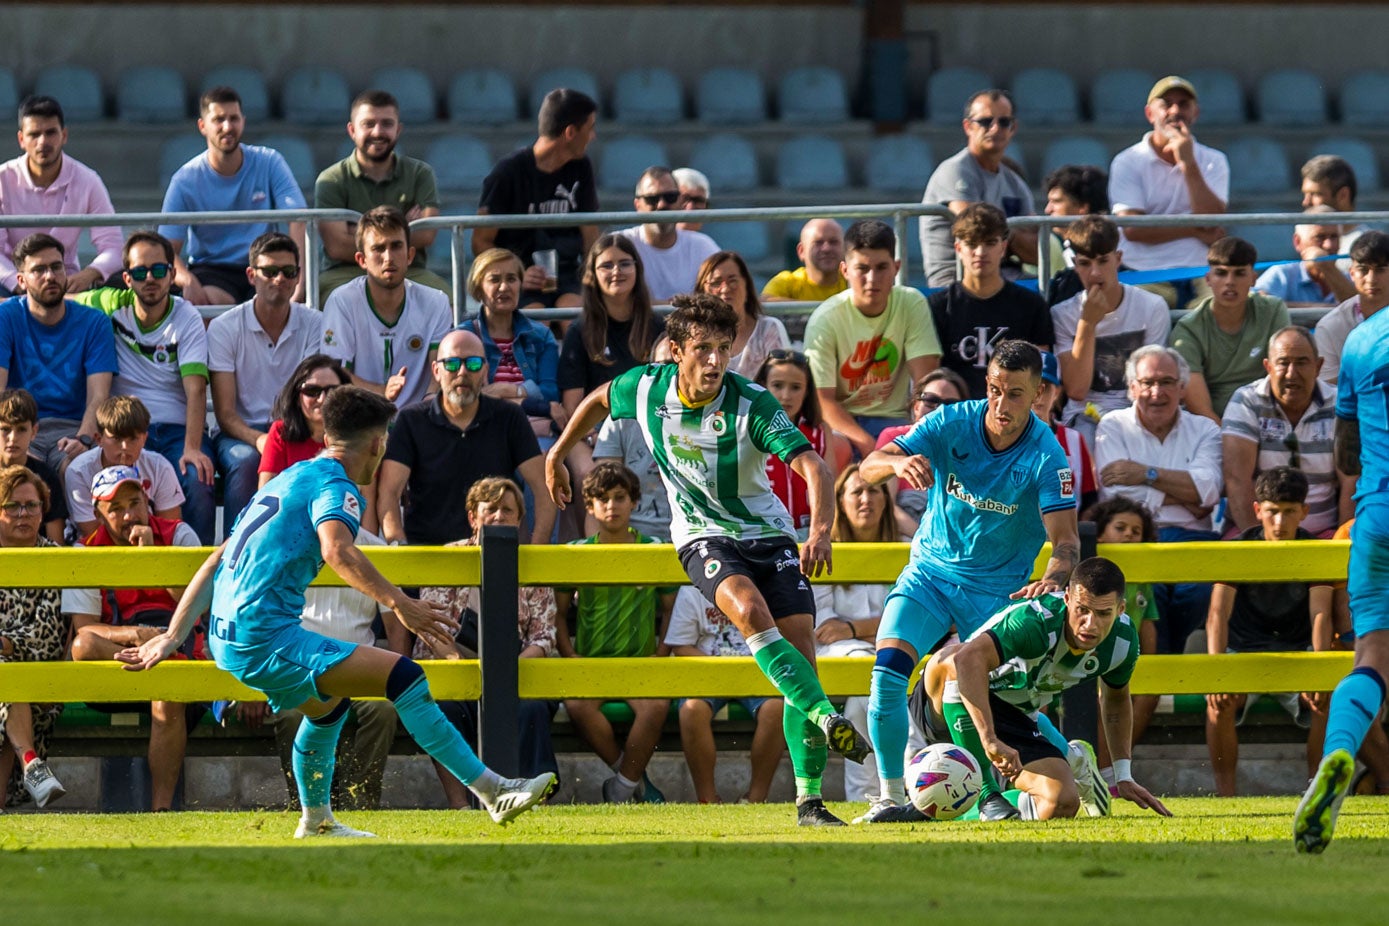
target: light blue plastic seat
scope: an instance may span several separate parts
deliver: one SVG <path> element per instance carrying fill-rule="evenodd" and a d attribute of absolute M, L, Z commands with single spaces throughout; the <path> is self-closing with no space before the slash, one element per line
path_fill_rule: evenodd
<path fill-rule="evenodd" d="M 18 83 L 13 71 L 7 68 L 0 67 L 0 111 L 12 112 L 17 109 L 19 101 Z"/>
<path fill-rule="evenodd" d="M 104 93 L 100 79 L 93 69 L 77 65 L 59 65 L 42 69 L 37 76 L 34 87 L 34 95 L 54 97 L 62 106 L 66 123 L 79 123 L 97 121 L 105 118 L 106 112 Z"/>
<path fill-rule="evenodd" d="M 1054 68 L 1030 68 L 1019 72 L 1014 78 L 1011 91 L 1017 114 L 1028 126 L 1072 126 L 1081 121 L 1079 95 L 1074 79 L 1067 72 Z"/>
<path fill-rule="evenodd" d="M 597 181 L 599 189 L 616 193 L 625 193 L 635 190 L 638 179 L 647 168 L 653 166 L 669 166 L 670 162 L 666 148 L 661 143 L 650 137 L 638 135 L 628 135 L 604 143 L 597 168 Z"/>
<path fill-rule="evenodd" d="M 1184 74 L 1197 91 L 1200 114 L 1199 121 L 1201 128 L 1216 126 L 1237 126 L 1247 122 L 1247 116 L 1243 89 L 1237 77 L 1230 71 L 1218 68 L 1197 68 Z"/>
<path fill-rule="evenodd" d="M 618 73 L 614 86 L 613 103 L 614 117 L 617 121 L 633 125 L 658 126 L 673 124 L 683 120 L 683 89 L 679 80 L 671 71 L 663 68 L 637 68 Z"/>
<path fill-rule="evenodd" d="M 1259 121 L 1269 126 L 1292 127 L 1319 126 L 1328 122 L 1326 94 L 1320 79 L 1309 71 L 1289 68 L 1272 71 L 1263 75 L 1257 83 L 1257 94 Z"/>
<path fill-rule="evenodd" d="M 449 133 L 434 140 L 425 151 L 424 158 L 435 170 L 437 184 L 441 195 L 468 194 L 476 195 L 480 191 L 484 180 L 494 166 L 487 145 L 476 137 L 465 133 Z"/>
<path fill-rule="evenodd" d="M 849 174 L 844 149 L 838 141 L 824 136 L 804 135 L 788 139 L 778 149 L 776 173 L 778 186 L 787 191 L 814 191 L 841 190 L 849 185 Z"/>
<path fill-rule="evenodd" d="M 1296 187 L 1291 182 L 1291 170 L 1289 158 L 1283 146 L 1274 139 L 1261 136 L 1242 136 L 1232 140 L 1226 147 L 1225 153 L 1232 167 L 1230 174 L 1230 191 L 1232 196 L 1262 196 L 1276 194 L 1296 196 Z"/>
<path fill-rule="evenodd" d="M 529 99 L 530 113 L 537 114 L 545 96 L 552 90 L 564 88 L 580 91 L 594 100 L 601 109 L 602 103 L 597 78 L 588 70 L 578 67 L 558 67 L 545 70 L 537 74 L 531 84 Z"/>
<path fill-rule="evenodd" d="M 965 101 L 976 92 L 994 87 L 993 79 L 985 72 L 975 67 L 948 67 L 935 72 L 928 78 L 926 86 L 926 102 L 927 122 L 934 125 L 958 125 L 963 118 Z"/>
<path fill-rule="evenodd" d="M 202 135 L 193 133 L 180 133 L 165 140 L 161 146 L 158 163 L 160 188 L 166 190 L 173 174 L 186 163 L 207 150 L 207 144 Z"/>
<path fill-rule="evenodd" d="M 319 171 L 315 164 L 315 160 L 310 143 L 300 136 L 284 133 L 272 133 L 255 141 L 255 143 L 278 151 L 285 160 L 301 190 L 311 193 L 314 188 Z"/>
<path fill-rule="evenodd" d="M 1341 86 L 1340 96 L 1341 122 L 1348 126 L 1375 128 L 1389 127 L 1389 70 L 1359 70 L 1350 75 Z"/>
<path fill-rule="evenodd" d="M 747 140 L 737 134 L 721 133 L 701 138 L 695 145 L 690 155 L 689 166 L 704 173 L 709 179 L 712 189 L 721 195 L 749 190 L 760 186 L 760 176 L 755 149 Z"/>
<path fill-rule="evenodd" d="M 171 67 L 136 67 L 124 71 L 117 80 L 116 107 L 117 118 L 130 123 L 167 124 L 184 121 L 187 117 L 187 94 L 182 76 Z"/>
<path fill-rule="evenodd" d="M 320 67 L 302 67 L 288 74 L 281 89 L 281 111 L 285 121 L 300 126 L 344 125 L 348 120 L 352 94 L 343 75 L 332 69 Z"/>
<path fill-rule="evenodd" d="M 1311 155 L 1329 154 L 1341 157 L 1350 164 L 1355 174 L 1358 196 L 1372 195 L 1379 192 L 1381 183 L 1379 170 L 1374 148 L 1363 139 L 1345 136 L 1325 138 L 1313 145 L 1310 151 Z"/>
<path fill-rule="evenodd" d="M 869 189 L 879 193 L 911 194 L 913 198 L 919 198 L 936 164 L 929 144 L 921 137 L 900 134 L 876 138 L 872 141 L 865 164 L 865 184 Z"/>
<path fill-rule="evenodd" d="M 849 118 L 848 92 L 843 76 L 836 70 L 823 66 L 811 66 L 792 69 L 783 76 L 778 85 L 779 116 L 782 122 L 826 124 L 844 121 Z"/>
<path fill-rule="evenodd" d="M 703 72 L 698 78 L 695 96 L 695 106 L 697 118 L 712 125 L 743 125 L 759 123 L 767 120 L 767 100 L 766 89 L 760 76 L 750 69 L 735 67 L 719 67 Z"/>
<path fill-rule="evenodd" d="M 714 239 L 722 249 L 737 252 L 747 263 L 755 263 L 766 259 L 770 254 L 770 247 L 768 231 L 766 223 L 749 221 L 747 222 L 728 222 L 706 223 L 702 231 Z"/>
<path fill-rule="evenodd" d="M 449 119 L 459 124 L 493 126 L 515 121 L 520 117 L 517 89 L 510 76 L 499 69 L 484 68 L 461 71 L 453 76 L 448 89 L 447 104 Z"/>
<path fill-rule="evenodd" d="M 1242 226 L 1230 226 L 1227 230 L 1229 234 L 1249 241 L 1256 249 L 1258 262 L 1297 259 L 1298 255 L 1293 247 L 1292 240 L 1294 225 L 1244 225 Z"/>
<path fill-rule="evenodd" d="M 438 117 L 438 104 L 433 84 L 425 73 L 418 68 L 405 66 L 381 68 L 371 75 L 366 88 L 383 90 L 390 93 L 398 100 L 400 120 L 404 123 L 421 124 L 434 122 Z"/>
<path fill-rule="evenodd" d="M 1088 136 L 1064 136 L 1054 140 L 1047 145 L 1043 153 L 1041 163 L 1041 174 L 1043 178 L 1059 167 L 1067 165 L 1088 166 L 1098 167 L 1107 172 L 1111 159 L 1108 147 L 1105 143 L 1096 138 Z"/>
<path fill-rule="evenodd" d="M 244 118 L 248 121 L 261 121 L 270 118 L 270 97 L 265 78 L 259 70 L 243 66 L 227 66 L 214 69 L 205 74 L 199 88 L 199 95 L 216 86 L 228 86 L 235 90 L 241 98 L 241 107 Z"/>
<path fill-rule="evenodd" d="M 1131 127 L 1146 124 L 1144 112 L 1148 94 L 1158 79 L 1150 72 L 1138 69 L 1120 68 L 1105 71 L 1098 75 L 1091 89 L 1091 106 L 1093 122 L 1099 125 Z"/>

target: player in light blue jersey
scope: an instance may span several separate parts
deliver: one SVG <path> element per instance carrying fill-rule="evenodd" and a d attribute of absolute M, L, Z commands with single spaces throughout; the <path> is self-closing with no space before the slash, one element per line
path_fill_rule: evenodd
<path fill-rule="evenodd" d="M 952 626 L 965 639 L 1012 599 L 1029 598 L 1064 588 L 1079 557 L 1074 475 L 1051 430 L 1030 411 L 1041 386 L 1042 357 L 1035 346 L 1016 339 L 997 343 L 986 372 L 987 399 L 945 406 L 921 419 L 908 433 L 866 457 L 859 471 L 865 480 L 875 483 L 895 476 L 930 492 L 926 514 L 914 538 L 910 561 L 890 592 L 877 636 L 877 656 L 870 689 L 869 734 L 878 758 L 881 794 L 855 823 L 912 822 L 924 819 L 907 800 L 902 766 L 909 733 L 907 682 L 916 664 L 947 636 Z M 1000 802 L 980 802 L 983 819 L 1002 819 L 1018 812 L 999 797 Z M 1029 581 L 1038 551 L 1047 539 L 1053 550 L 1041 580 Z M 1042 728 L 1065 754 L 1066 742 L 1047 721 Z"/>
<path fill-rule="evenodd" d="M 239 518 L 227 542 L 208 558 L 189 585 L 166 632 L 116 656 L 131 669 L 149 669 L 176 651 L 198 618 L 211 605 L 209 647 L 218 665 L 266 696 L 272 709 L 296 708 L 305 715 L 294 743 L 293 769 L 304 814 L 294 836 L 371 837 L 334 820 L 329 799 L 337 742 L 352 696 L 387 697 L 416 743 L 474 791 L 496 821 L 504 824 L 542 800 L 556 782 L 551 772 L 529 780 L 504 779 L 485 767 L 433 701 L 420 665 L 386 650 L 330 639 L 302 628 L 300 621 L 306 590 L 326 561 L 348 584 L 392 611 L 405 627 L 437 648 L 451 643 L 459 621 L 440 607 L 411 598 L 383 577 L 354 544 L 364 504 L 358 485 L 369 485 L 381 461 L 394 405 L 383 397 L 357 387 L 339 387 L 324 401 L 325 449 L 317 458 L 290 467 L 258 491 Z"/>
<path fill-rule="evenodd" d="M 1337 387 L 1334 457 L 1338 471 L 1358 478 L 1347 585 L 1355 639 L 1355 664 L 1351 673 L 1339 683 L 1332 695 L 1321 763 L 1296 811 L 1293 830 L 1295 846 L 1298 852 L 1320 853 L 1331 840 L 1341 802 L 1346 795 L 1355 772 L 1355 757 L 1372 724 L 1379 723 L 1389 674 L 1389 312 L 1377 312 L 1353 330 L 1345 341 Z"/>

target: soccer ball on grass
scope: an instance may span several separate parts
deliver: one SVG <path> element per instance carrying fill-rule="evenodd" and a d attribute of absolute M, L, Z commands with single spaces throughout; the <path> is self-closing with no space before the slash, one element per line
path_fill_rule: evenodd
<path fill-rule="evenodd" d="M 928 746 L 917 752 L 907 765 L 905 777 L 909 797 L 914 806 L 930 819 L 941 821 L 956 819 L 968 811 L 976 803 L 982 783 L 982 773 L 975 759 L 966 750 L 954 744 L 939 743 Z"/>

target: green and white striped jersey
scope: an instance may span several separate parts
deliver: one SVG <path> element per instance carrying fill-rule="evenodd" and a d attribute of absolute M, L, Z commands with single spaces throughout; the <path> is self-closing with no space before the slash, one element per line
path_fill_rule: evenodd
<path fill-rule="evenodd" d="M 612 419 L 635 419 L 664 479 L 672 513 L 671 538 L 678 548 L 704 536 L 750 540 L 783 536 L 795 542 L 796 536 L 791 516 L 780 500 L 773 494 L 766 473 L 766 457 L 774 453 L 785 462 L 811 446 L 771 393 L 735 373 L 726 373 L 720 393 L 707 404 L 692 409 L 681 400 L 677 389 L 678 367 L 673 362 L 633 368 L 610 382 L 609 399 Z"/>
<path fill-rule="evenodd" d="M 1100 677 L 1111 687 L 1118 688 L 1128 684 L 1139 654 L 1138 630 L 1125 612 L 1117 617 L 1107 637 L 1093 650 L 1076 653 L 1069 647 L 1064 633 L 1067 609 L 1064 598 L 1059 594 L 1049 594 L 1019 602 L 998 613 L 973 635 L 992 634 L 1000 653 L 1000 665 L 990 674 L 990 690 L 994 695 L 1028 713 L 1034 713 L 1063 691 L 1091 678 Z"/>

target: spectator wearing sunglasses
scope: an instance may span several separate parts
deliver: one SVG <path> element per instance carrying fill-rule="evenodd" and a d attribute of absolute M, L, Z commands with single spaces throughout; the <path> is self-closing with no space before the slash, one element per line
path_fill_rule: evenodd
<path fill-rule="evenodd" d="M 251 244 L 246 274 L 255 292 L 254 297 L 212 320 L 207 332 L 211 389 L 217 429 L 212 439 L 217 468 L 223 479 L 223 525 L 232 525 L 257 488 L 257 472 L 274 416 L 273 407 L 280 387 L 291 380 L 299 361 L 321 349 L 323 314 L 292 299 L 300 274 L 300 250 L 292 238 L 279 232 L 266 232 Z"/>
<path fill-rule="evenodd" d="M 323 402 L 334 388 L 351 383 L 350 376 L 338 360 L 323 354 L 314 354 L 301 361 L 278 394 L 273 407 L 274 420 L 270 426 L 258 470 L 258 488 L 263 486 L 282 471 L 292 465 L 315 457 L 324 447 Z"/>
<path fill-rule="evenodd" d="M 74 300 L 100 309 L 112 318 L 118 366 L 112 394 L 136 396 L 150 413 L 148 448 L 166 458 L 176 469 L 184 496 L 183 519 L 205 545 L 214 545 L 216 524 L 213 449 L 205 429 L 208 373 L 208 350 L 205 328 L 198 310 L 184 298 L 172 295 L 175 250 L 171 242 L 154 232 L 138 231 L 128 237 L 122 251 L 124 288 L 104 288 L 76 295 Z"/>
<path fill-rule="evenodd" d="M 664 305 L 674 295 L 693 291 L 702 262 L 720 249 L 714 240 L 702 232 L 681 230 L 676 220 L 683 209 L 680 189 L 672 171 L 668 167 L 654 166 L 643 172 L 636 185 L 634 207 L 637 212 L 677 213 L 666 217 L 670 221 L 654 221 L 618 232 L 635 244 L 644 267 L 647 285 L 653 302 Z"/>
<path fill-rule="evenodd" d="M 966 103 L 962 125 L 967 145 L 956 154 L 942 162 L 931 175 L 923 196 L 923 203 L 945 206 L 957 216 L 973 203 L 986 203 L 999 207 L 1008 218 L 1037 214 L 1032 193 L 1018 166 L 1004 155 L 1017 131 L 1018 123 L 1011 97 L 1004 90 L 990 89 L 977 92 Z M 920 220 L 920 235 L 929 286 L 947 286 L 959 278 L 949 219 L 926 216 Z M 1008 252 L 1024 263 L 1036 261 L 1037 233 L 1035 229 L 1015 230 L 1008 239 Z"/>

